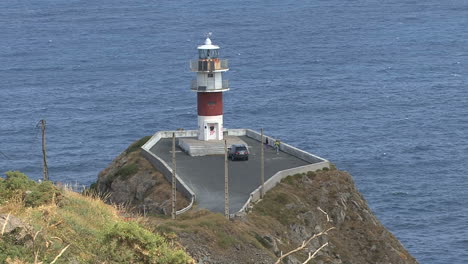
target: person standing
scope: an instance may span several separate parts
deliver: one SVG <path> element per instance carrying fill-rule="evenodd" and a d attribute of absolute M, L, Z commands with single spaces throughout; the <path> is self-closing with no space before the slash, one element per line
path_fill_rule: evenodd
<path fill-rule="evenodd" d="M 280 146 L 280 140 L 277 139 L 274 144 L 276 150 L 276 154 L 279 154 Z"/>

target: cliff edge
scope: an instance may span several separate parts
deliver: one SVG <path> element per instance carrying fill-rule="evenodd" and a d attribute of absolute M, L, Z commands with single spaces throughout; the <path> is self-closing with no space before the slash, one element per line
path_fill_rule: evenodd
<path fill-rule="evenodd" d="M 99 173 L 97 181 L 91 188 L 96 188 L 102 193 L 106 193 L 108 198 L 108 202 L 115 204 L 122 204 L 126 207 L 141 214 L 148 214 L 171 215 L 171 185 L 160 172 L 153 168 L 150 162 L 145 159 L 140 153 L 140 148 L 150 137 L 148 136 L 136 141 L 117 157 L 112 162 L 108 167 Z M 187 206 L 190 202 L 178 191 L 176 208 L 179 210 Z"/>

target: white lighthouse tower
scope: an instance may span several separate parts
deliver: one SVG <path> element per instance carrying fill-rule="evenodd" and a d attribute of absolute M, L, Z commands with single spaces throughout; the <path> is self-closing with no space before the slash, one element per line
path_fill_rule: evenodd
<path fill-rule="evenodd" d="M 192 81 L 191 89 L 197 92 L 198 124 L 198 139 L 206 141 L 211 140 L 223 140 L 223 92 L 230 90 L 228 80 L 223 80 L 222 74 L 229 70 L 227 59 L 219 59 L 219 46 L 213 45 L 210 39 L 211 33 L 209 33 L 203 45 L 198 46 L 198 60 L 192 60 L 190 64 L 191 71 L 197 72 L 197 79 Z"/>

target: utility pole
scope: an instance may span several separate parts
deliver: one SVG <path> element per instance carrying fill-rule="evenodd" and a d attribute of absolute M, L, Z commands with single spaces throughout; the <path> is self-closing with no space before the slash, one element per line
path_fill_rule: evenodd
<path fill-rule="evenodd" d="M 41 120 L 42 138 L 42 143 L 43 161 L 43 179 L 44 181 L 48 181 L 49 180 L 47 163 L 46 146 L 46 138 L 45 134 L 46 126 L 46 122 L 45 120 Z"/>
<path fill-rule="evenodd" d="M 265 149 L 264 142 L 264 135 L 263 128 L 261 128 L 261 145 L 260 143 L 261 151 L 261 185 L 260 194 L 260 198 L 263 199 L 264 193 L 264 147 Z"/>
<path fill-rule="evenodd" d="M 228 179 L 228 152 L 227 145 L 227 141 L 225 138 L 224 142 L 225 144 L 224 148 L 225 154 L 225 162 L 224 166 L 225 174 L 225 216 L 228 220 L 230 218 L 229 209 L 229 198 Z"/>
<path fill-rule="evenodd" d="M 175 140 L 175 133 L 173 133 L 172 144 L 172 162 L 173 166 L 172 175 L 172 218 L 173 220 L 176 219 L 176 163 Z"/>

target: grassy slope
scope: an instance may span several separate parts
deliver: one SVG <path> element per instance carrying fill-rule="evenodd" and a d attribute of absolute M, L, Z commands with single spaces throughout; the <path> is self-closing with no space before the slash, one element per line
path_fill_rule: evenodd
<path fill-rule="evenodd" d="M 72 261 L 79 263 L 192 263 L 191 258 L 176 245 L 170 246 L 166 239 L 145 229 L 138 219 L 124 219 L 119 216 L 119 212 L 112 206 L 103 203 L 100 199 L 64 190 L 56 196 L 40 205 L 32 207 L 25 204 L 25 200 L 30 194 L 25 194 L 24 190 L 8 191 L 11 186 L 5 186 L 9 179 L 5 180 L 1 179 L 0 185 L 0 206 L 0 214 L 6 214 L 10 213 L 32 226 L 30 241 L 25 243 L 16 244 L 13 238 L 8 235 L 0 236 L 0 263 L 5 263 L 7 258 L 20 260 L 16 263 L 34 263 L 35 251 L 39 260 L 49 264 L 66 246 L 70 245 L 56 263 L 68 263 Z M 37 233 L 35 241 L 32 237 Z"/>

